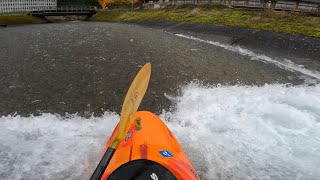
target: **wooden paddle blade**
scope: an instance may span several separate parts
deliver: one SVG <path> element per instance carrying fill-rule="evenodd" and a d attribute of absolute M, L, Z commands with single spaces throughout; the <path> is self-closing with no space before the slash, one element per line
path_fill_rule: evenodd
<path fill-rule="evenodd" d="M 123 104 L 121 113 L 120 120 L 117 131 L 115 132 L 115 136 L 111 139 L 110 146 L 108 147 L 115 149 L 119 146 L 120 142 L 124 139 L 128 131 L 129 127 L 131 123 L 131 120 L 138 109 L 139 106 L 142 100 L 147 89 L 151 73 L 151 64 L 147 62 L 138 73 L 132 83 L 128 91 Z"/>

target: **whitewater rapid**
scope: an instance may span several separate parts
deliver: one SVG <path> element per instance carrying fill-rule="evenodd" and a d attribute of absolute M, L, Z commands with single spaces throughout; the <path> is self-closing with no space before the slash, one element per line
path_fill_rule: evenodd
<path fill-rule="evenodd" d="M 318 179 L 320 175 L 320 85 L 309 87 L 304 86 L 288 87 L 284 85 L 266 85 L 262 87 L 238 86 L 205 87 L 192 83 L 182 88 L 182 97 L 173 98 L 176 103 L 176 111 L 164 113 L 163 119 L 169 121 L 168 125 L 186 149 L 188 155 L 201 173 L 207 179 Z"/>
<path fill-rule="evenodd" d="M 163 113 L 159 115 L 166 123 L 180 142 L 188 156 L 203 179 L 320 179 L 320 85 L 308 86 L 266 85 L 261 87 L 253 86 L 203 86 L 196 83 L 191 83 L 182 87 L 180 96 L 174 97 L 166 96 L 172 100 L 174 107 L 172 111 Z M 0 118 L 0 179 L 88 179 L 100 158 L 105 142 L 118 121 L 119 115 L 112 112 L 106 112 L 102 117 L 92 117 L 87 119 L 76 115 L 71 115 L 64 117 L 53 114 L 44 114 L 40 116 L 22 117 L 18 115 L 12 116 L 4 116 Z"/>

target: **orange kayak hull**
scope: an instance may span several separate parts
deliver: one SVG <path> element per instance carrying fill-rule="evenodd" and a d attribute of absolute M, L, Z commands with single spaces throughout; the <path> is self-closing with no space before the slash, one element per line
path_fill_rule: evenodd
<path fill-rule="evenodd" d="M 168 169 L 177 179 L 184 179 L 193 180 L 200 179 L 196 171 L 188 159 L 180 145 L 174 136 L 162 120 L 151 112 L 145 111 L 138 111 L 132 119 L 132 121 L 127 136 L 119 145 L 101 179 L 107 179 L 110 175 L 113 172 L 122 165 L 131 161 L 144 159 L 156 162 Z M 117 127 L 116 127 L 106 145 L 106 149 L 107 149 Z"/>

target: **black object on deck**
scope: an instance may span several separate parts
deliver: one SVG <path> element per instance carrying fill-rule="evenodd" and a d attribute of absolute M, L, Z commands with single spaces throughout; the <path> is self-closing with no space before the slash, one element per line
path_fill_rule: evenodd
<path fill-rule="evenodd" d="M 109 163 L 112 158 L 113 155 L 115 151 L 115 149 L 108 147 L 108 148 L 98 165 L 91 177 L 90 180 L 100 180 Z"/>

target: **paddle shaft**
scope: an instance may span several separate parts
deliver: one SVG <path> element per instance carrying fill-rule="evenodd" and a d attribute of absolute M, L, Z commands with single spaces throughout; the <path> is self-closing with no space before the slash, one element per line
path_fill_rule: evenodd
<path fill-rule="evenodd" d="M 115 151 L 115 149 L 108 147 L 108 148 L 98 165 L 91 177 L 90 180 L 100 180 L 102 178 L 103 174 L 109 163 L 112 158 L 113 155 Z"/>
<path fill-rule="evenodd" d="M 111 138 L 110 143 L 108 148 L 96 169 L 92 176 L 89 180 L 100 180 L 103 174 L 112 158 L 113 155 L 121 142 L 125 137 L 125 136 L 128 131 L 131 121 L 131 119 L 134 115 L 138 108 L 147 89 L 151 73 L 151 63 L 146 63 L 141 69 L 136 76 L 131 85 L 128 91 L 123 104 L 119 123 L 114 135 Z"/>

